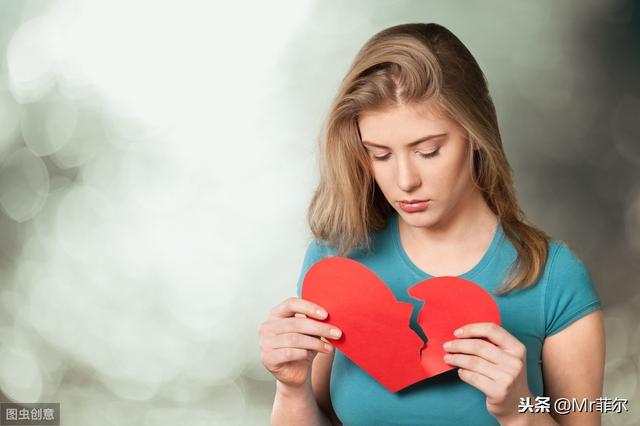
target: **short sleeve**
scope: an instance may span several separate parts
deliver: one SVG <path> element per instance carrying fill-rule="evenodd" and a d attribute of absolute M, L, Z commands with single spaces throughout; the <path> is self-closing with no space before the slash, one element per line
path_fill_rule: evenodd
<path fill-rule="evenodd" d="M 313 239 L 308 245 L 304 257 L 302 266 L 297 283 L 297 297 L 301 297 L 302 285 L 305 276 L 308 270 L 318 261 L 324 258 L 332 255 L 332 251 L 326 246 Z"/>
<path fill-rule="evenodd" d="M 550 270 L 545 295 L 544 315 L 545 319 L 545 335 L 550 336 L 560 331 L 587 314 L 601 307 L 601 300 L 596 290 L 590 273 L 586 266 L 564 242 L 560 241 L 557 249 L 554 253 L 549 266 Z"/>

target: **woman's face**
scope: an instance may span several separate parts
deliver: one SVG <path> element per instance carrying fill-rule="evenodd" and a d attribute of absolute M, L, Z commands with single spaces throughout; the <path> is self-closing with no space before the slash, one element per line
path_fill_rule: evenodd
<path fill-rule="evenodd" d="M 366 111 L 360 115 L 358 123 L 363 144 L 368 152 L 376 182 L 388 201 L 404 220 L 412 226 L 431 227 L 454 217 L 464 209 L 465 202 L 472 199 L 471 195 L 476 188 L 473 184 L 469 159 L 470 144 L 467 138 L 467 132 L 453 120 L 435 112 L 430 106 L 408 105 L 396 106 L 380 111 Z M 401 202 L 404 200 L 428 200 L 428 202 L 416 205 L 412 210 Z"/>

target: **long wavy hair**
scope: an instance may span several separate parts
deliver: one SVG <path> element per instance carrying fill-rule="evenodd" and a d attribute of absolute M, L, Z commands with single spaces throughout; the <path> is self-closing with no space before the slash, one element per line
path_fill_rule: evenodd
<path fill-rule="evenodd" d="M 410 23 L 387 28 L 373 35 L 358 52 L 340 86 L 331 106 L 320 137 L 319 162 L 320 181 L 309 206 L 307 217 L 314 238 L 337 250 L 337 256 L 344 256 L 356 249 L 370 249 L 370 232 L 384 228 L 393 211 L 374 179 L 369 157 L 360 140 L 358 118 L 361 113 L 409 103 L 423 104 L 434 101 L 436 106 L 465 129 L 476 149 L 469 149 L 469 165 L 473 170 L 473 181 L 502 225 L 506 236 L 517 250 L 517 257 L 504 281 L 495 294 L 502 295 L 516 288 L 526 288 L 534 284 L 545 267 L 550 237 L 543 231 L 528 223 L 516 199 L 511 168 L 503 149 L 494 105 L 488 90 L 486 78 L 473 56 L 461 41 L 445 27 L 434 23 Z"/>

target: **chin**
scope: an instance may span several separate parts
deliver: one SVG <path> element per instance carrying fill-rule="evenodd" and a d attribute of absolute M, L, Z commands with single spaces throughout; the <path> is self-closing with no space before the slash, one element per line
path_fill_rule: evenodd
<path fill-rule="evenodd" d="M 428 210 L 422 212 L 416 213 L 408 213 L 399 208 L 398 213 L 404 221 L 408 224 L 412 226 L 418 227 L 431 226 L 434 222 L 433 218 L 431 218 Z"/>

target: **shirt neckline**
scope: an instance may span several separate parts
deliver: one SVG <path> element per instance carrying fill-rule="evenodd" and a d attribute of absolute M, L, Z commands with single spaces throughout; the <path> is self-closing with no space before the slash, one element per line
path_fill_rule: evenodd
<path fill-rule="evenodd" d="M 503 239 L 504 235 L 502 225 L 499 220 L 491 242 L 489 246 L 478 263 L 465 273 L 455 276 L 458 278 L 469 279 L 474 277 L 480 273 L 490 262 Z M 434 277 L 421 269 L 413 263 L 402 246 L 399 234 L 399 215 L 397 212 L 391 216 L 390 225 L 396 251 L 402 260 L 412 271 L 415 275 L 422 279 L 432 278 Z"/>

